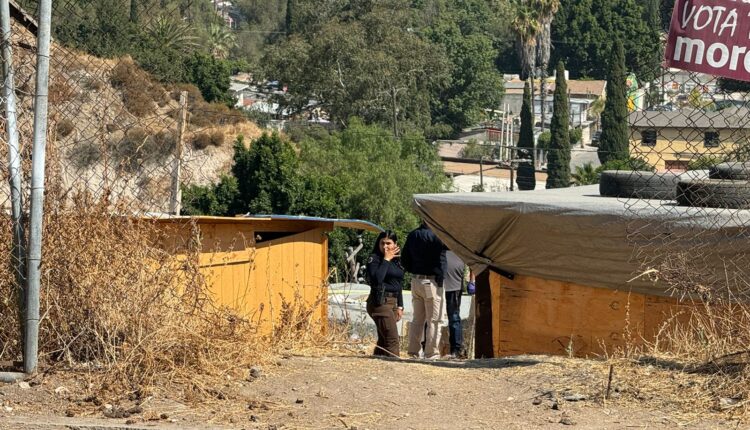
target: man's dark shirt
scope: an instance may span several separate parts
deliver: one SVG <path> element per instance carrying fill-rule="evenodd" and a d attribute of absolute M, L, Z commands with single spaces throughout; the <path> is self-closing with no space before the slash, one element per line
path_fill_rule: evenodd
<path fill-rule="evenodd" d="M 446 247 L 428 227 L 423 225 L 408 234 L 401 256 L 401 261 L 404 268 L 409 272 L 415 274 L 429 276 L 435 276 L 438 283 L 442 285 L 445 267 L 445 253 Z"/>
<path fill-rule="evenodd" d="M 385 292 L 397 294 L 398 307 L 403 307 L 402 283 L 403 283 L 404 271 L 400 266 L 396 260 L 389 261 L 385 259 L 377 254 L 372 254 L 368 260 L 366 268 L 371 289 L 382 285 Z"/>

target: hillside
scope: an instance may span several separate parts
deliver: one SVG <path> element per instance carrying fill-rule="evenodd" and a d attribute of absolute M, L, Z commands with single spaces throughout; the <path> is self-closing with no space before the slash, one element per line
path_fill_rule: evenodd
<path fill-rule="evenodd" d="M 108 194 L 111 200 L 126 199 L 130 208 L 137 211 L 166 211 L 168 206 L 173 157 L 178 134 L 179 94 L 182 89 L 189 92 L 188 123 L 184 139 L 182 183 L 202 184 L 214 182 L 230 168 L 233 142 L 240 133 L 250 140 L 261 133 L 258 127 L 224 105 L 205 103 L 197 88 L 189 86 L 166 87 L 158 83 L 136 65 L 130 57 L 108 60 L 97 58 L 53 43 L 51 62 L 49 94 L 48 172 L 56 178 L 57 189 L 67 195 L 74 190 L 90 192 L 94 197 Z M 33 132 L 33 116 L 32 112 L 35 76 L 35 36 L 26 28 L 14 22 L 13 41 L 20 137 L 25 162 L 30 158 Z M 0 190 L 0 206 L 8 207 L 8 188 L 4 185 Z M 2 148 L 0 155 L 7 160 L 6 148 Z M 24 163 L 24 170 L 27 175 L 31 163 Z"/>

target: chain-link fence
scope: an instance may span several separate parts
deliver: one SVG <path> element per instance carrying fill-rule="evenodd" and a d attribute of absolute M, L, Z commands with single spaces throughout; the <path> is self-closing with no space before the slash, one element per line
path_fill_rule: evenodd
<path fill-rule="evenodd" d="M 138 220 L 146 216 L 179 212 L 182 186 L 215 184 L 230 169 L 234 143 L 240 135 L 249 140 L 260 135 L 261 131 L 242 111 L 230 109 L 228 99 L 205 100 L 211 96 L 205 88 L 169 82 L 185 82 L 184 59 L 214 31 L 226 34 L 228 12 L 215 1 L 54 1 L 49 80 L 49 115 L 47 141 L 44 214 L 40 348 L 46 360 L 94 361 L 125 375 L 145 363 L 123 362 L 123 350 L 145 352 L 152 336 L 183 352 L 203 341 L 198 339 L 213 329 L 217 335 L 217 354 L 243 331 L 236 320 L 220 317 L 220 310 L 210 307 L 203 277 L 189 260 L 165 253 L 158 245 L 164 230 Z M 11 19 L 10 46 L 12 53 L 21 164 L 22 224 L 28 222 L 37 48 L 39 1 L 10 1 Z M 21 359 L 22 343 L 20 308 L 16 302 L 22 281 L 15 275 L 20 262 L 14 257 L 7 114 L 3 108 L 0 153 L 0 292 L 0 313 L 5 321 L 0 327 L 0 362 L 13 363 Z M 149 362 L 150 371 L 138 370 L 145 379 L 154 375 L 172 353 L 163 351 L 163 357 Z M 184 243 L 183 256 L 197 252 L 196 243 Z M 181 362 L 186 368 L 206 359 L 197 356 Z M 202 365 L 209 370 L 225 359 L 211 353 L 217 362 Z M 212 70 L 199 71 L 207 81 Z M 135 338 L 145 343 L 132 350 Z M 222 53 L 208 52 L 207 57 L 219 58 Z M 178 343 L 166 339 L 168 329 Z"/>

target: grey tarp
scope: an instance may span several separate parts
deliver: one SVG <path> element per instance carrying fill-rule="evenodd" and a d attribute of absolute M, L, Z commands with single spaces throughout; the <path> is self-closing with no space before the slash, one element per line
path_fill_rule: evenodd
<path fill-rule="evenodd" d="M 750 243 L 745 226 L 750 225 L 750 211 L 680 207 L 671 202 L 654 200 L 625 200 L 616 198 L 600 197 L 597 185 L 563 189 L 502 193 L 463 193 L 418 195 L 414 196 L 414 207 L 441 239 L 477 272 L 488 266 L 511 273 L 598 287 L 661 295 L 666 293 L 665 285 L 657 285 L 647 276 L 638 276 L 666 255 L 696 256 L 696 266 L 720 274 L 726 270 L 726 265 L 749 253 Z"/>

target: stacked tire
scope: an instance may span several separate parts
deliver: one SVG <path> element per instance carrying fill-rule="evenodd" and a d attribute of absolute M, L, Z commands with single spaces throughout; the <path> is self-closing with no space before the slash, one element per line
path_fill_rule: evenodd
<path fill-rule="evenodd" d="M 677 186 L 676 200 L 679 205 L 686 206 L 737 209 L 750 209 L 750 163 L 742 162 L 730 162 L 716 165 L 709 170 L 709 179 L 680 181 Z"/>
<path fill-rule="evenodd" d="M 601 173 L 600 182 L 600 195 L 610 197 L 645 199 L 674 200 L 676 193 L 676 187 L 680 179 L 679 175 L 670 172 L 662 173 L 657 173 L 646 171 L 605 171 Z"/>
<path fill-rule="evenodd" d="M 690 172 L 681 175 L 669 172 L 656 173 L 645 171 L 603 171 L 600 180 L 600 195 L 610 197 L 644 199 L 675 200 L 679 205 L 684 206 L 738 209 L 750 209 L 750 162 L 719 163 L 706 173 Z"/>

